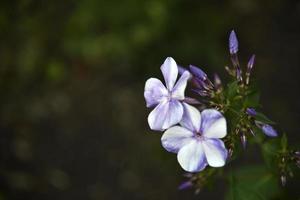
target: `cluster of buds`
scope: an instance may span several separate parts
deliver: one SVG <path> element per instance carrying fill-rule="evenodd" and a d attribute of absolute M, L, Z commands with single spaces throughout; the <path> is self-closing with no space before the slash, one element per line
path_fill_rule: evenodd
<path fill-rule="evenodd" d="M 251 73 L 255 60 L 255 55 L 252 55 L 249 60 L 248 62 L 246 71 L 245 76 L 245 82 L 244 80 L 242 70 L 240 66 L 240 65 L 238 57 L 238 42 L 237 37 L 234 31 L 232 30 L 230 34 L 229 41 L 229 47 L 232 65 L 233 65 L 233 69 L 232 69 L 227 66 L 225 68 L 230 75 L 235 76 L 239 83 L 240 84 L 244 84 L 249 85 L 250 81 L 250 77 Z"/>

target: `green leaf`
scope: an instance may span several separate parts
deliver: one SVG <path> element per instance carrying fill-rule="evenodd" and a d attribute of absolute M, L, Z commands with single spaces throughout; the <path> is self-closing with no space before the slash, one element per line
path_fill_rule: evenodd
<path fill-rule="evenodd" d="M 269 168 L 270 168 L 277 165 L 277 155 L 279 151 L 280 147 L 280 141 L 276 139 L 270 139 L 263 143 L 262 146 L 262 154 L 265 162 Z"/>
<path fill-rule="evenodd" d="M 228 192 L 226 196 L 226 200 L 264 200 L 269 199 L 277 195 L 279 191 L 279 187 L 278 182 L 276 178 L 268 169 L 263 166 L 247 166 L 235 171 L 230 173 L 229 180 L 230 186 Z"/>
<path fill-rule="evenodd" d="M 284 152 L 288 151 L 287 150 L 288 143 L 286 135 L 287 134 L 283 134 L 282 138 L 281 139 L 281 147 Z"/>
<path fill-rule="evenodd" d="M 230 83 L 227 85 L 226 95 L 229 100 L 233 98 L 237 95 L 238 86 L 238 82 L 236 81 L 234 81 Z"/>
<path fill-rule="evenodd" d="M 257 91 L 250 91 L 246 98 L 244 102 L 244 108 L 253 107 L 258 107 L 260 105 L 259 102 L 260 97 L 260 93 L 256 90 Z"/>
<path fill-rule="evenodd" d="M 267 117 L 263 114 L 258 112 L 257 113 L 255 117 L 256 120 L 264 123 L 270 124 L 274 124 L 276 123 L 272 121 Z"/>

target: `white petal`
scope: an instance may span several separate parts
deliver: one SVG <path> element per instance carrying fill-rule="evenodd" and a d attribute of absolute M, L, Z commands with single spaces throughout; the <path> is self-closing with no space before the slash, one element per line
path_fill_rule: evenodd
<path fill-rule="evenodd" d="M 191 76 L 189 72 L 187 71 L 185 71 L 179 79 L 174 87 L 172 91 L 172 98 L 178 99 L 179 100 L 183 100 L 185 97 L 185 91 L 187 84 L 187 82 Z"/>
<path fill-rule="evenodd" d="M 167 88 L 171 91 L 173 88 L 177 78 L 178 74 L 178 68 L 176 63 L 174 59 L 170 57 L 166 58 L 166 59 L 161 67 L 161 70 L 163 74 L 166 84 Z"/>
<path fill-rule="evenodd" d="M 151 78 L 147 80 L 145 85 L 144 96 L 146 101 L 147 107 L 150 107 L 158 104 L 168 95 L 168 91 L 167 90 L 160 80 L 159 80 L 155 78 Z"/>
<path fill-rule="evenodd" d="M 194 139 L 192 138 L 194 134 L 190 131 L 185 128 L 178 126 L 174 126 L 167 130 L 163 135 L 161 139 L 162 146 L 168 151 L 170 152 L 177 153 L 179 150 L 181 148 L 192 140 Z"/>
<path fill-rule="evenodd" d="M 179 150 L 177 157 L 179 163 L 184 170 L 190 172 L 198 172 L 202 170 L 206 167 L 207 163 L 205 157 L 205 156 L 201 142 L 195 139 L 194 139 Z"/>
<path fill-rule="evenodd" d="M 207 109 L 201 112 L 201 117 L 202 121 L 200 131 L 203 135 L 204 136 L 208 138 L 221 138 L 225 137 L 227 133 L 227 129 L 226 120 L 220 112 L 214 109 Z"/>
<path fill-rule="evenodd" d="M 155 108 L 149 115 L 148 117 L 148 121 L 149 125 L 152 130 L 164 130 L 178 123 L 179 123 L 182 118 L 183 113 L 183 109 L 182 104 L 178 101 L 163 101 L 157 106 Z"/>
<path fill-rule="evenodd" d="M 215 167 L 221 167 L 225 165 L 228 153 L 222 140 L 218 139 L 205 139 L 207 140 L 203 140 L 202 143 L 207 161 L 210 166 Z"/>
<path fill-rule="evenodd" d="M 201 123 L 201 116 L 199 111 L 194 107 L 189 105 L 190 104 L 184 103 L 183 102 L 184 112 L 181 122 L 179 123 L 184 127 L 192 131 L 193 132 L 199 132 Z"/>

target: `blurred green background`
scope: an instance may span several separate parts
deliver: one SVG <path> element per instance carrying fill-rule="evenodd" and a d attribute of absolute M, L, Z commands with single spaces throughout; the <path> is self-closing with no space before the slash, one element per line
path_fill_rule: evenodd
<path fill-rule="evenodd" d="M 150 77 L 161 77 L 159 68 L 166 56 L 172 56 L 181 65 L 194 64 L 201 67 L 211 76 L 213 72 L 218 72 L 226 81 L 224 66 L 229 63 L 227 38 L 231 29 L 235 28 L 240 42 L 240 58 L 245 65 L 252 52 L 258 55 L 254 73 L 262 91 L 263 111 L 283 129 L 287 132 L 291 145 L 299 144 L 299 118 L 300 31 L 300 2 L 296 0 L 228 0 L 224 1 L 170 0 L 90 0 L 80 1 L 68 0 L 36 1 L 30 0 L 8 1 L 2 0 L 0 4 L 0 200 L 15 199 L 51 200 L 112 199 L 147 199 L 151 200 L 180 199 L 224 199 L 228 183 L 218 182 L 210 188 L 206 188 L 196 197 L 191 190 L 177 191 L 178 184 L 183 180 L 182 171 L 176 160 L 176 156 L 166 152 L 160 145 L 160 134 L 150 131 L 147 122 L 147 116 L 150 110 L 146 109 L 143 94 L 145 80 Z M 299 199 L 299 179 L 288 180 L 286 189 L 280 189 L 279 195 L 275 199 Z M 234 167 L 263 162 L 259 157 L 252 154 L 258 151 L 254 148 L 249 149 Z"/>

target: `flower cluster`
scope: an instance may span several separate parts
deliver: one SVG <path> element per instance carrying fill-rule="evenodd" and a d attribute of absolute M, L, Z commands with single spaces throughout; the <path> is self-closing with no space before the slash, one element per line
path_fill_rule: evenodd
<path fill-rule="evenodd" d="M 203 171 L 208 166 L 210 166 L 209 170 L 223 166 L 232 159 L 233 152 L 238 148 L 238 142 L 240 139 L 242 148 L 246 148 L 247 140 L 257 137 L 256 132 L 262 132 L 259 137 L 266 136 L 272 138 L 276 137 L 280 134 L 271 125 L 275 124 L 263 114 L 258 112 L 259 100 L 256 90 L 250 83 L 251 75 L 255 60 L 255 55 L 251 56 L 245 69 L 242 69 L 238 57 L 238 41 L 235 32 L 231 31 L 229 38 L 229 47 L 231 66 L 226 66 L 225 69 L 233 79 L 231 83 L 224 87 L 219 77 L 216 73 L 212 82 L 205 72 L 192 64 L 187 69 L 177 65 L 174 59 L 168 56 L 160 68 L 165 82 L 165 85 L 158 78 L 150 78 L 146 81 L 144 93 L 147 107 L 153 108 L 148 117 L 148 122 L 150 129 L 163 132 L 161 139 L 162 146 L 169 152 L 177 154 L 177 160 L 181 167 L 186 171 L 192 173 Z M 289 154 L 286 145 L 278 153 L 277 157 L 282 157 L 278 167 L 281 174 L 281 181 L 286 182 L 286 173 L 290 172 L 287 160 L 294 162 L 298 167 L 300 164 L 299 151 L 291 151 L 297 153 Z M 213 171 L 207 175 L 189 175 L 190 180 L 182 184 L 179 188 L 182 189 L 190 187 L 194 184 L 207 179 L 215 172 Z M 190 90 L 188 98 L 186 95 L 186 90 Z M 261 141 L 257 139 L 254 141 Z"/>
<path fill-rule="evenodd" d="M 198 172 L 202 170 L 208 165 L 215 167 L 219 167 L 224 166 L 228 154 L 223 141 L 220 139 L 226 137 L 227 131 L 226 120 L 220 112 L 214 109 L 206 109 L 201 112 L 194 107 L 188 104 L 185 100 L 185 91 L 188 80 L 193 80 L 203 86 L 206 84 L 213 88 L 212 83 L 207 79 L 206 74 L 194 66 L 190 66 L 191 73 L 186 69 L 176 83 L 178 72 L 178 66 L 173 58 L 168 57 L 161 67 L 161 69 L 167 86 L 164 86 L 161 81 L 155 78 L 148 79 L 145 86 L 144 96 L 148 107 L 155 106 L 154 110 L 149 114 L 148 119 L 149 126 L 153 130 L 165 131 L 161 139 L 162 145 L 166 150 L 173 153 L 177 153 L 177 158 L 179 163 L 183 169 L 189 172 Z"/>

